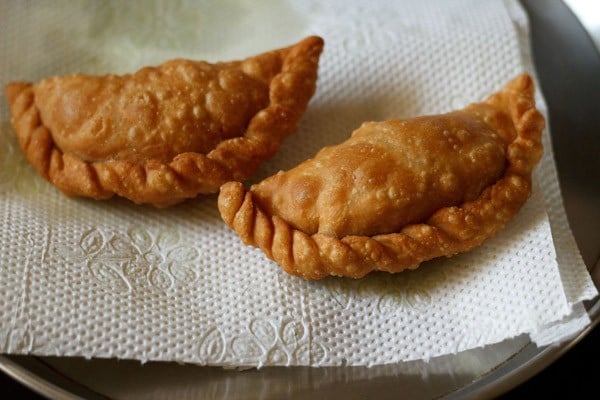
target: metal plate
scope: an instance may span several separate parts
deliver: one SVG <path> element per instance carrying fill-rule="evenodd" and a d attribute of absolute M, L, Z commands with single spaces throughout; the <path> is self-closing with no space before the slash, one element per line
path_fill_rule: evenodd
<path fill-rule="evenodd" d="M 494 345 L 436 359 L 429 363 L 419 361 L 368 368 L 358 367 L 312 368 L 308 367 L 266 368 L 260 370 L 230 371 L 219 368 L 185 366 L 172 363 L 148 363 L 144 365 L 132 361 L 90 360 L 71 358 L 0 356 L 0 369 L 35 391 L 52 398 L 145 398 L 223 398 L 300 399 L 316 393 L 327 398 L 367 398 L 375 394 L 378 399 L 395 398 L 472 398 L 493 397 L 505 392 L 534 375 L 557 359 L 582 338 L 600 321 L 600 301 L 586 304 L 594 323 L 572 340 L 559 346 L 537 348 L 523 336 Z M 568 218 L 586 264 L 592 272 L 596 285 L 600 287 L 600 245 L 597 233 L 600 222 L 600 135 L 600 122 L 597 107 L 600 102 L 600 57 L 592 42 L 569 9 L 563 3 L 522 0 L 530 17 L 534 57 L 542 89 L 548 104 L 556 160 Z"/>

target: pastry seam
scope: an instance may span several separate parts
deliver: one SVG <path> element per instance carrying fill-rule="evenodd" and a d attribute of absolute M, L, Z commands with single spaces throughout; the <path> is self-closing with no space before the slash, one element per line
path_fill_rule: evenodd
<path fill-rule="evenodd" d="M 33 84 L 22 82 L 8 85 L 7 92 L 11 105 L 13 126 L 25 155 L 43 177 L 54 184 L 67 195 L 82 195 L 98 199 L 107 199 L 116 194 L 128 198 L 136 203 L 150 203 L 159 207 L 167 206 L 202 193 L 216 193 L 221 184 L 233 179 L 240 180 L 248 178 L 264 160 L 274 155 L 284 138 L 296 130 L 298 121 L 314 92 L 319 58 L 323 45 L 322 38 L 311 36 L 293 46 L 273 52 L 281 52 L 282 68 L 269 84 L 269 104 L 251 118 L 243 135 L 224 140 L 207 153 L 184 152 L 177 155 L 168 163 L 150 159 L 143 162 L 123 160 L 86 161 L 73 154 L 63 152 L 56 144 L 48 128 L 44 125 L 34 99 Z"/>
<path fill-rule="evenodd" d="M 507 158 L 508 163 L 503 176 L 485 190 L 474 200 L 466 202 L 459 206 L 441 208 L 424 222 L 408 225 L 398 232 L 371 236 L 347 236 L 339 238 L 319 233 L 309 235 L 295 228 L 279 217 L 266 214 L 254 201 L 251 191 L 247 191 L 240 182 L 229 182 L 222 186 L 219 198 L 219 209 L 226 224 L 236 231 L 244 243 L 261 248 L 269 258 L 273 259 L 289 273 L 309 279 L 320 279 L 330 275 L 359 278 L 374 270 L 394 272 L 415 268 L 422 262 L 442 256 L 449 256 L 470 250 L 498 232 L 518 211 L 531 194 L 531 173 L 542 154 L 541 135 L 545 121 L 535 106 L 533 80 L 525 73 L 513 80 L 497 93 L 489 97 L 486 102 L 490 104 L 508 99 L 508 112 L 517 134 L 514 140 L 508 145 Z"/>

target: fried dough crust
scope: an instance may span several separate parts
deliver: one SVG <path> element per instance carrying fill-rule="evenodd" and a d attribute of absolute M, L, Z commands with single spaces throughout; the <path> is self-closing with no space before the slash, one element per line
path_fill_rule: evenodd
<path fill-rule="evenodd" d="M 309 279 L 318 279 L 331 275 L 359 278 L 374 270 L 394 272 L 415 268 L 424 261 L 442 256 L 450 256 L 470 250 L 496 234 L 517 212 L 530 196 L 532 171 L 542 155 L 541 135 L 545 120 L 535 107 L 533 80 L 527 75 L 521 75 L 484 101 L 447 114 L 363 124 L 346 142 L 322 149 L 315 157 L 286 172 L 280 172 L 251 187 L 248 192 L 240 182 L 229 182 L 222 186 L 218 204 L 223 219 L 241 238 L 244 243 L 258 247 L 290 273 Z"/>
<path fill-rule="evenodd" d="M 42 176 L 68 195 L 105 199 L 117 194 L 138 203 L 149 203 L 159 207 L 171 205 L 203 193 L 214 193 L 226 181 L 247 179 L 264 160 L 274 155 L 283 139 L 297 129 L 298 122 L 315 90 L 319 58 L 324 42 L 320 37 L 309 37 L 295 45 L 262 54 L 240 61 L 211 64 L 204 62 L 179 59 L 168 61 L 157 67 L 146 67 L 133 74 L 96 76 L 78 74 L 45 79 L 35 84 L 24 82 L 10 83 L 6 88 L 12 115 L 12 124 L 24 153 Z"/>

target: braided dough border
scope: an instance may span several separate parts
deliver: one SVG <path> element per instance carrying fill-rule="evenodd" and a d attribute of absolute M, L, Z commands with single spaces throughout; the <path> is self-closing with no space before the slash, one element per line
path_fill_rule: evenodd
<path fill-rule="evenodd" d="M 450 256 L 473 249 L 497 233 L 519 210 L 531 194 L 531 173 L 542 155 L 541 134 L 545 124 L 543 116 L 535 107 L 533 80 L 525 74 L 514 79 L 498 92 L 487 99 L 487 103 L 503 109 L 510 117 L 518 134 L 507 150 L 507 167 L 503 176 L 494 184 L 485 189 L 478 198 L 458 206 L 442 208 L 423 223 L 408 225 L 398 232 L 373 236 L 349 236 L 338 238 L 318 233 L 311 235 L 296 229 L 276 215 L 268 215 L 254 202 L 252 192 L 247 191 L 240 182 L 228 182 L 221 187 L 218 204 L 222 217 L 228 226 L 235 230 L 245 244 L 261 248 L 267 256 L 282 266 L 288 273 L 308 279 L 320 279 L 329 275 L 359 278 L 374 270 L 394 273 L 418 267 L 421 262 L 442 256 Z"/>
<path fill-rule="evenodd" d="M 315 90 L 319 57 L 323 47 L 323 40 L 313 35 L 290 47 L 273 51 L 280 53 L 283 59 L 281 72 L 274 77 L 269 86 L 269 105 L 252 118 L 244 135 L 223 141 L 207 154 L 189 152 L 179 154 L 169 163 L 149 159 L 144 164 L 125 160 L 110 160 L 98 162 L 88 162 L 75 155 L 63 152 L 56 145 L 48 128 L 44 125 L 34 101 L 33 83 L 21 82 L 10 84 L 5 88 L 12 114 L 11 121 L 24 154 L 42 176 L 68 195 L 90 197 L 98 200 L 107 199 L 116 194 L 128 198 L 136 203 L 150 203 L 159 207 L 168 206 L 200 194 L 215 193 L 225 181 L 247 179 L 264 160 L 273 156 L 284 138 L 296 130 L 298 121 Z"/>

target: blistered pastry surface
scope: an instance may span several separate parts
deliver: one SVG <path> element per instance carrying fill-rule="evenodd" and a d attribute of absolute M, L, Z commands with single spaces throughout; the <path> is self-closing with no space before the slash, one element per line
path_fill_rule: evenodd
<path fill-rule="evenodd" d="M 311 279 L 318 279 L 331 275 L 359 278 L 374 270 L 397 272 L 418 267 L 421 262 L 442 256 L 450 256 L 472 249 L 497 233 L 520 209 L 531 194 L 531 172 L 542 155 L 541 135 L 545 120 L 535 107 L 533 80 L 527 75 L 520 75 L 481 104 L 474 104 L 461 111 L 441 116 L 421 117 L 412 120 L 365 124 L 344 143 L 323 150 L 312 159 L 287 172 L 281 172 L 254 186 L 248 192 L 239 182 L 228 183 L 221 188 L 219 207 L 224 221 L 238 233 L 244 243 L 259 247 L 289 273 Z M 370 179 L 374 188 L 370 191 L 364 186 Z"/>
<path fill-rule="evenodd" d="M 24 153 L 40 174 L 68 195 L 105 199 L 117 194 L 138 203 L 148 203 L 161 207 L 174 204 L 202 193 L 214 193 L 222 183 L 232 179 L 242 180 L 248 178 L 264 160 L 273 156 L 284 138 L 296 130 L 298 122 L 315 90 L 319 56 L 323 47 L 322 38 L 312 36 L 293 46 L 261 54 L 241 61 L 209 65 L 205 63 L 180 60 L 170 61 L 157 68 L 145 68 L 134 74 L 121 77 L 109 75 L 99 77 L 75 75 L 44 80 L 37 84 L 22 82 L 9 84 L 5 90 L 11 106 L 12 124 Z"/>

